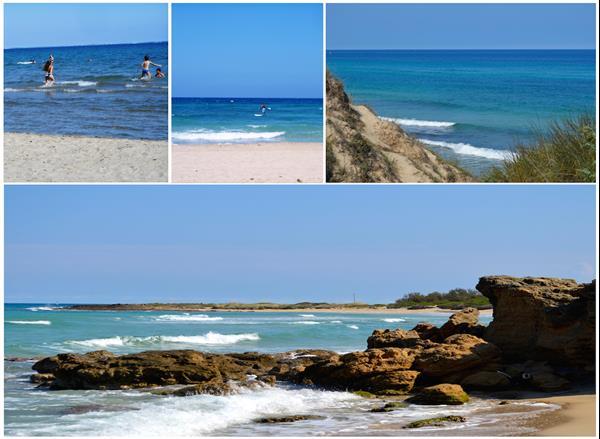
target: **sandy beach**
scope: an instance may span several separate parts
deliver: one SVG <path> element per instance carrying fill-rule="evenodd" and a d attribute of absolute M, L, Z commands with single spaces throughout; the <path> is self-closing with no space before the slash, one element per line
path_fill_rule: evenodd
<path fill-rule="evenodd" d="M 277 143 L 235 144 L 173 145 L 172 166 L 172 182 L 185 183 L 323 183 L 323 147 L 321 143 L 313 142 L 279 142 Z"/>
<path fill-rule="evenodd" d="M 4 133 L 4 173 L 6 182 L 166 182 L 168 173 L 168 146 L 167 141 L 138 140 L 107 138 L 17 133 Z"/>
<path fill-rule="evenodd" d="M 535 418 L 531 421 L 531 426 L 537 429 L 536 436 L 596 436 L 596 397 L 592 392 L 585 394 L 579 394 L 559 396 L 552 396 L 540 398 L 535 398 L 535 401 L 561 405 L 560 411 L 545 414 Z"/>

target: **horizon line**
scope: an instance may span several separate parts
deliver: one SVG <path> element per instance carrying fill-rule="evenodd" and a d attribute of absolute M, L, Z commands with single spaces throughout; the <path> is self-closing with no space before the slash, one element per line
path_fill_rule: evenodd
<path fill-rule="evenodd" d="M 51 49 L 81 47 L 86 47 L 107 46 L 130 45 L 155 44 L 168 43 L 168 41 L 148 41 L 149 42 L 115 43 L 100 43 L 88 44 L 72 45 L 50 46 L 43 46 L 21 47 L 5 47 L 4 50 L 36 49 Z"/>
<path fill-rule="evenodd" d="M 247 97 L 225 96 L 221 96 L 217 97 L 213 96 L 172 96 L 173 99 L 305 99 L 324 100 L 323 96 L 319 97 Z"/>
<path fill-rule="evenodd" d="M 478 51 L 482 50 L 491 51 L 526 51 L 537 50 L 541 51 L 574 50 L 586 50 L 595 51 L 596 47 L 590 48 L 578 48 L 572 47 L 574 48 L 365 48 L 349 49 L 327 48 L 326 51 L 362 51 L 360 50 L 369 51 L 442 51 L 440 50 L 449 51 Z"/>

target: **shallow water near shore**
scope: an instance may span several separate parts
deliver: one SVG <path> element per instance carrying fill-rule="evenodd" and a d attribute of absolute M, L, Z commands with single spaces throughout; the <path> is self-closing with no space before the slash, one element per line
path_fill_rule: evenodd
<path fill-rule="evenodd" d="M 141 62 L 146 54 L 168 74 L 168 43 L 129 44 L 46 48 L 9 49 L 4 51 L 4 97 L 5 131 L 44 134 L 163 140 L 167 140 L 168 118 L 168 79 L 155 79 L 140 82 Z M 50 53 L 55 57 L 55 84 L 45 88 L 43 66 Z M 36 60 L 36 64 L 27 64 L 31 60 Z"/>
<path fill-rule="evenodd" d="M 284 142 L 322 142 L 323 120 L 323 99 L 287 99 L 241 98 L 173 98 L 172 133 L 173 143 L 182 144 Z M 261 111 L 262 104 L 267 106 L 265 110 Z"/>
<path fill-rule="evenodd" d="M 282 383 L 273 388 L 242 389 L 230 396 L 197 395 L 183 398 L 152 395 L 144 391 L 50 391 L 38 389 L 28 381 L 34 358 L 64 352 L 84 352 L 101 349 L 122 353 L 154 349 L 192 349 L 214 352 L 281 352 L 302 348 L 317 348 L 345 352 L 365 349 L 367 336 L 376 328 L 411 328 L 420 321 L 427 321 L 440 325 L 447 320 L 449 313 L 404 315 L 388 314 L 229 312 L 187 313 L 175 312 L 67 311 L 56 305 L 38 304 L 22 305 L 6 304 L 5 309 L 5 357 L 24 357 L 18 361 L 5 361 L 5 434 L 10 435 L 200 435 L 415 435 L 497 435 L 530 432 L 518 421 L 557 407 L 550 404 L 516 403 L 498 409 L 497 401 L 474 398 L 472 403 L 459 407 L 437 406 L 410 406 L 392 413 L 370 413 L 370 409 L 381 406 L 385 401 L 360 398 L 352 393 L 323 391 Z M 401 427 L 414 420 L 455 414 L 467 417 L 467 422 L 429 429 L 407 430 Z M 284 424 L 258 424 L 253 421 L 261 417 L 299 414 L 319 415 L 324 418 Z M 482 322 L 488 324 L 491 317 L 483 316 Z"/>
<path fill-rule="evenodd" d="M 595 50 L 405 50 L 341 51 L 329 50 L 327 54 L 327 68 L 342 80 L 354 103 L 369 105 L 380 117 L 398 124 L 445 158 L 454 161 L 475 175 L 481 175 L 502 160 L 518 142 L 532 142 L 535 138 L 535 130 L 545 132 L 551 123 L 578 116 L 583 113 L 595 114 Z"/>

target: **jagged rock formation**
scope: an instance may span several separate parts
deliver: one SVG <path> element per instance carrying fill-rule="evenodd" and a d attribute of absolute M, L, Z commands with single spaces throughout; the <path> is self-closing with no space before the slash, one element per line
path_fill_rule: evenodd
<path fill-rule="evenodd" d="M 561 367 L 572 367 L 593 372 L 595 363 L 595 282 L 580 284 L 573 280 L 550 278 L 517 278 L 505 276 L 488 276 L 481 278 L 476 288 L 489 299 L 493 306 L 494 319 L 486 330 L 484 338 L 500 347 L 505 359 L 513 361 L 542 360 Z"/>
<path fill-rule="evenodd" d="M 539 278 L 513 278 L 505 276 L 481 277 L 477 288 L 489 298 L 494 308 L 494 320 L 486 329 L 478 323 L 478 311 L 471 308 L 454 313 L 441 328 L 421 322 L 411 330 L 375 330 L 368 340 L 366 350 L 342 355 L 322 350 L 301 350 L 278 354 L 243 353 L 223 354 L 204 353 L 190 350 L 151 351 L 119 356 L 106 351 L 98 351 L 85 354 L 61 354 L 38 361 L 32 366 L 38 373 L 31 377 L 32 382 L 51 389 L 125 389 L 176 385 L 180 387 L 152 390 L 156 394 L 182 396 L 204 393 L 222 395 L 232 392 L 235 386 L 273 385 L 279 380 L 331 389 L 363 391 L 379 395 L 399 395 L 421 391 L 408 402 L 451 400 L 457 403 L 466 399 L 461 386 L 467 389 L 492 390 L 524 387 L 553 392 L 569 387 L 572 381 L 586 378 L 584 372 L 594 372 L 595 322 L 595 283 L 579 284 L 570 280 Z"/>
<path fill-rule="evenodd" d="M 326 179 L 330 182 L 458 182 L 471 181 L 472 177 L 462 170 L 446 162 L 417 140 L 407 134 L 397 124 L 379 119 L 367 106 L 353 105 L 345 91 L 342 83 L 327 72 L 326 88 L 327 100 L 326 104 L 327 116 Z"/>

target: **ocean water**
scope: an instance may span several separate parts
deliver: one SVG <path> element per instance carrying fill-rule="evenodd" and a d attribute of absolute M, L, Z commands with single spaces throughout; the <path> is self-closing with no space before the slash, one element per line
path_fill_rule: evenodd
<path fill-rule="evenodd" d="M 370 105 L 381 117 L 399 124 L 403 129 L 419 138 L 442 156 L 455 161 L 476 175 L 480 175 L 504 159 L 517 142 L 532 142 L 536 131 L 545 132 L 552 122 L 586 113 L 595 114 L 595 50 L 402 50 L 376 51 L 327 51 L 327 68 L 343 81 L 354 102 Z"/>
<path fill-rule="evenodd" d="M 541 412 L 558 409 L 550 404 L 514 403 L 498 412 L 497 401 L 475 397 L 472 403 L 458 407 L 436 406 L 414 406 L 389 414 L 369 413 L 370 409 L 379 406 L 383 402 L 364 399 L 347 392 L 323 391 L 281 383 L 274 387 L 251 390 L 243 389 L 230 396 L 200 395 L 182 398 L 157 396 L 144 391 L 52 391 L 37 389 L 28 380 L 34 358 L 64 352 L 84 352 L 101 349 L 122 353 L 154 349 L 188 348 L 214 352 L 279 352 L 300 348 L 321 348 L 344 352 L 365 349 L 367 336 L 376 328 L 411 328 L 420 321 L 429 321 L 439 325 L 446 321 L 448 314 L 417 314 L 411 315 L 381 314 L 213 312 L 209 313 L 76 311 L 63 310 L 57 305 L 37 304 L 25 305 L 6 304 L 5 309 L 5 357 L 24 357 L 18 361 L 5 361 L 5 435 L 71 436 L 76 435 L 190 435 L 264 436 L 273 435 L 420 435 L 427 434 L 466 435 L 524 433 L 531 431 L 519 422 Z M 441 414 L 460 414 L 468 417 L 467 423 L 442 428 L 408 431 L 401 428 L 408 422 Z M 326 418 L 287 424 L 257 424 L 252 421 L 264 416 L 278 416 L 295 414 L 318 414 Z M 490 317 L 483 317 L 481 322 L 488 323 Z"/>
<path fill-rule="evenodd" d="M 168 129 L 168 80 L 154 78 L 150 81 L 140 81 L 141 67 L 144 55 L 149 55 L 154 63 L 163 65 L 162 69 L 168 76 L 168 43 L 130 44 L 45 48 L 10 49 L 4 50 L 4 97 L 5 131 L 14 132 L 166 140 Z M 55 57 L 55 85 L 48 87 L 43 87 L 45 73 L 42 68 L 50 53 Z M 36 64 L 25 64 L 31 60 L 36 60 Z"/>
<path fill-rule="evenodd" d="M 172 98 L 172 143 L 189 143 L 193 144 L 204 143 L 249 143 L 274 141 L 305 142 L 322 142 L 323 128 L 323 100 L 317 99 L 208 98 Z M 260 109 L 261 104 L 267 105 L 269 109 L 263 113 Z"/>

